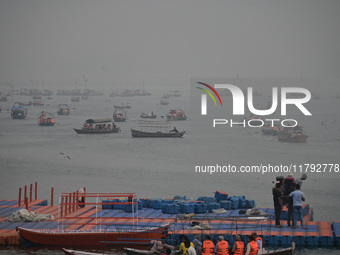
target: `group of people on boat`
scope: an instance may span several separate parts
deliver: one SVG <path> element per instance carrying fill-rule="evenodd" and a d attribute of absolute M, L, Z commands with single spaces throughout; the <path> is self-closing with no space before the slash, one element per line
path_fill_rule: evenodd
<path fill-rule="evenodd" d="M 91 129 L 100 130 L 111 130 L 112 128 L 116 128 L 116 126 L 114 122 L 111 127 L 111 124 L 100 123 L 98 124 L 92 125 L 91 123 L 89 124 L 85 122 L 83 125 L 82 129 L 88 129 L 93 130 Z"/>
<path fill-rule="evenodd" d="M 246 245 L 243 241 L 241 235 L 236 235 L 234 245 L 231 247 L 228 242 L 223 236 L 219 236 L 218 241 L 215 245 L 211 239 L 211 235 L 206 235 L 204 240 L 202 243 L 200 234 L 196 234 L 194 240 L 190 241 L 188 237 L 184 235 L 180 235 L 180 255 L 228 255 L 230 254 L 241 255 L 262 254 L 263 250 L 262 242 L 262 238 L 260 237 L 254 232 L 248 237 L 248 241 Z M 170 254 L 176 247 L 169 245 L 163 240 L 161 241 L 152 241 L 153 245 L 149 253 Z"/>
<path fill-rule="evenodd" d="M 43 110 L 42 113 L 40 115 L 39 120 L 39 124 L 54 124 L 54 119 L 51 117 L 47 117 L 45 112 Z"/>
<path fill-rule="evenodd" d="M 281 228 L 280 220 L 281 212 L 284 206 L 286 206 L 288 210 L 287 222 L 287 226 L 296 229 L 297 227 L 297 221 L 299 220 L 303 229 L 304 225 L 302 211 L 302 204 L 305 200 L 304 194 L 301 190 L 303 180 L 307 179 L 307 174 L 302 174 L 301 178 L 293 179 L 293 173 L 290 172 L 284 179 L 282 176 L 276 178 L 276 183 L 273 189 L 273 196 L 275 215 L 275 227 Z"/>

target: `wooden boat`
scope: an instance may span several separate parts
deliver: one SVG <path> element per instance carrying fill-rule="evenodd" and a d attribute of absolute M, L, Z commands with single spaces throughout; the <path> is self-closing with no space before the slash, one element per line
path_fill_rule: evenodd
<path fill-rule="evenodd" d="M 65 104 L 59 104 L 58 107 L 57 114 L 60 115 L 69 115 L 70 113 L 70 109 L 69 105 Z"/>
<path fill-rule="evenodd" d="M 286 142 L 301 143 L 305 143 L 308 137 L 308 135 L 303 134 L 302 128 L 300 126 L 296 126 L 294 127 L 285 127 L 278 137 L 278 140 L 281 142 Z"/>
<path fill-rule="evenodd" d="M 52 113 L 42 111 L 38 117 L 38 122 L 39 126 L 54 126 L 55 123 L 54 118 Z"/>
<path fill-rule="evenodd" d="M 176 110 L 170 110 L 166 115 L 167 120 L 175 120 L 177 121 L 182 120 L 186 120 L 187 118 L 183 111 L 184 110 L 178 109 Z"/>
<path fill-rule="evenodd" d="M 112 119 L 108 118 L 102 118 L 100 119 L 90 119 L 86 120 L 84 124 L 82 129 L 73 129 L 79 134 L 95 134 L 112 133 L 116 133 L 120 132 L 120 128 L 115 126 L 113 123 L 111 126 Z M 108 127 L 106 123 L 109 123 L 109 127 Z M 94 124 L 95 126 L 92 125 Z"/>
<path fill-rule="evenodd" d="M 305 143 L 308 137 L 309 136 L 302 133 L 300 134 L 291 134 L 281 133 L 278 138 L 279 141 L 282 142 L 286 142 L 301 143 Z"/>
<path fill-rule="evenodd" d="M 122 104 L 122 106 L 113 105 L 115 106 L 113 107 L 116 109 L 130 109 L 131 107 L 131 106 L 128 102 L 126 105 Z"/>
<path fill-rule="evenodd" d="M 166 226 L 149 228 L 135 227 L 137 226 L 118 230 L 116 228 L 103 230 L 79 231 L 56 230 L 44 229 L 29 229 L 20 227 L 16 227 L 16 230 L 22 238 L 34 244 L 61 246 L 84 246 L 85 243 L 88 246 L 104 246 L 111 245 L 109 246 L 134 245 L 144 245 L 154 239 L 161 239 L 164 235 L 164 231 L 168 230 Z"/>
<path fill-rule="evenodd" d="M 140 116 L 142 118 L 155 118 L 158 116 L 156 115 L 152 112 L 151 114 L 142 113 Z"/>
<path fill-rule="evenodd" d="M 116 109 L 113 114 L 113 120 L 117 122 L 122 122 L 126 121 L 127 117 L 126 112 L 122 109 Z"/>
<path fill-rule="evenodd" d="M 293 241 L 292 246 L 293 247 L 286 248 L 282 248 L 274 250 L 265 250 L 261 253 L 263 254 L 270 255 L 293 255 L 294 253 L 295 248 L 295 244 Z"/>
<path fill-rule="evenodd" d="M 11 111 L 11 117 L 14 119 L 25 119 L 27 115 L 27 108 L 24 108 L 26 107 L 20 105 L 19 103 L 15 103 L 12 108 Z"/>
<path fill-rule="evenodd" d="M 185 133 L 185 131 L 180 132 L 176 133 L 164 133 L 159 131 L 157 132 L 145 132 L 132 129 L 131 128 L 131 133 L 133 137 L 182 137 Z"/>
<path fill-rule="evenodd" d="M 185 131 L 179 132 L 175 127 L 174 130 L 169 131 L 170 127 L 170 123 L 166 121 L 152 121 L 140 120 L 138 126 L 140 130 L 131 129 L 132 138 L 133 137 L 151 137 L 155 138 L 162 137 L 166 137 L 170 138 L 171 137 L 175 138 L 177 137 L 181 137 L 184 135 Z"/>

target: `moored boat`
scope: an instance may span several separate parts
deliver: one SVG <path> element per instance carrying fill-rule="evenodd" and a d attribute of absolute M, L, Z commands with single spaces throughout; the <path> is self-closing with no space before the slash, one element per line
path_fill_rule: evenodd
<path fill-rule="evenodd" d="M 102 118 L 100 119 L 90 119 L 86 120 L 82 128 L 78 129 L 74 128 L 75 131 L 79 134 L 95 134 L 112 133 L 116 133 L 120 132 L 120 128 L 118 127 L 113 123 L 111 125 L 112 119 L 108 118 Z"/>
<path fill-rule="evenodd" d="M 163 236 L 163 232 L 166 231 L 166 227 L 154 227 L 146 228 L 135 226 L 122 229 L 106 229 L 86 231 L 71 231 L 54 229 L 32 229 L 17 227 L 16 230 L 22 238 L 34 244 L 60 246 L 84 246 L 85 243 L 88 246 L 107 246 L 136 245 L 144 245 L 154 239 L 161 239 Z"/>

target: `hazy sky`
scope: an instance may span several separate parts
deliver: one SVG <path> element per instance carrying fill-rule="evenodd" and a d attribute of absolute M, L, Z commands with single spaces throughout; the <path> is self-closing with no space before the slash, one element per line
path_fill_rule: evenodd
<path fill-rule="evenodd" d="M 220 0 L 194 0 L 9 0 L 0 0 L 0 84 L 4 88 L 8 82 L 17 85 L 44 82 L 45 86 L 68 86 L 73 89 L 75 82 L 83 83 L 83 73 L 88 80 L 88 85 L 99 86 L 120 86 L 139 87 L 144 80 L 147 85 L 160 86 L 189 86 L 189 79 L 197 77 L 283 77 L 318 77 L 336 80 L 340 78 L 340 1 L 336 0 Z"/>

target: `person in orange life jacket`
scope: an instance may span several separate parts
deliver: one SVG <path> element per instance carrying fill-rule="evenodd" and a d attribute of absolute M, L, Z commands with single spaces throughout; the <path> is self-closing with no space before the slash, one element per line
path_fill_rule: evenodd
<path fill-rule="evenodd" d="M 187 255 L 197 255 L 195 248 L 191 246 L 191 242 L 188 240 L 185 241 L 185 246 L 187 249 Z"/>
<path fill-rule="evenodd" d="M 213 255 L 214 253 L 214 245 L 212 241 L 211 242 L 211 238 L 210 235 L 206 235 L 205 240 L 203 243 L 202 248 L 202 255 Z"/>
<path fill-rule="evenodd" d="M 246 252 L 245 255 L 249 255 L 258 254 L 258 250 L 259 250 L 257 242 L 254 240 L 252 236 L 249 236 L 248 239 L 248 243 L 246 248 Z"/>
<path fill-rule="evenodd" d="M 259 250 L 262 250 L 263 246 L 262 244 L 263 244 L 262 238 L 258 236 L 256 232 L 254 232 L 251 234 L 253 239 L 257 242 Z"/>
<path fill-rule="evenodd" d="M 229 255 L 229 245 L 227 241 L 225 241 L 223 236 L 219 236 L 218 241 L 219 239 L 219 241 L 216 246 L 215 250 L 215 254 L 218 255 Z"/>
<path fill-rule="evenodd" d="M 187 253 L 188 248 L 185 247 L 185 242 L 190 240 L 186 237 L 188 236 L 183 235 L 182 237 L 181 235 L 181 241 L 182 241 L 180 245 L 180 251 L 182 255 L 186 255 Z M 191 241 L 190 244 L 193 248 L 195 248 L 193 243 Z"/>
<path fill-rule="evenodd" d="M 236 235 L 235 238 L 235 242 L 231 251 L 233 253 L 231 254 L 238 255 L 243 255 L 245 254 L 244 245 L 243 241 L 242 240 L 241 235 Z"/>

